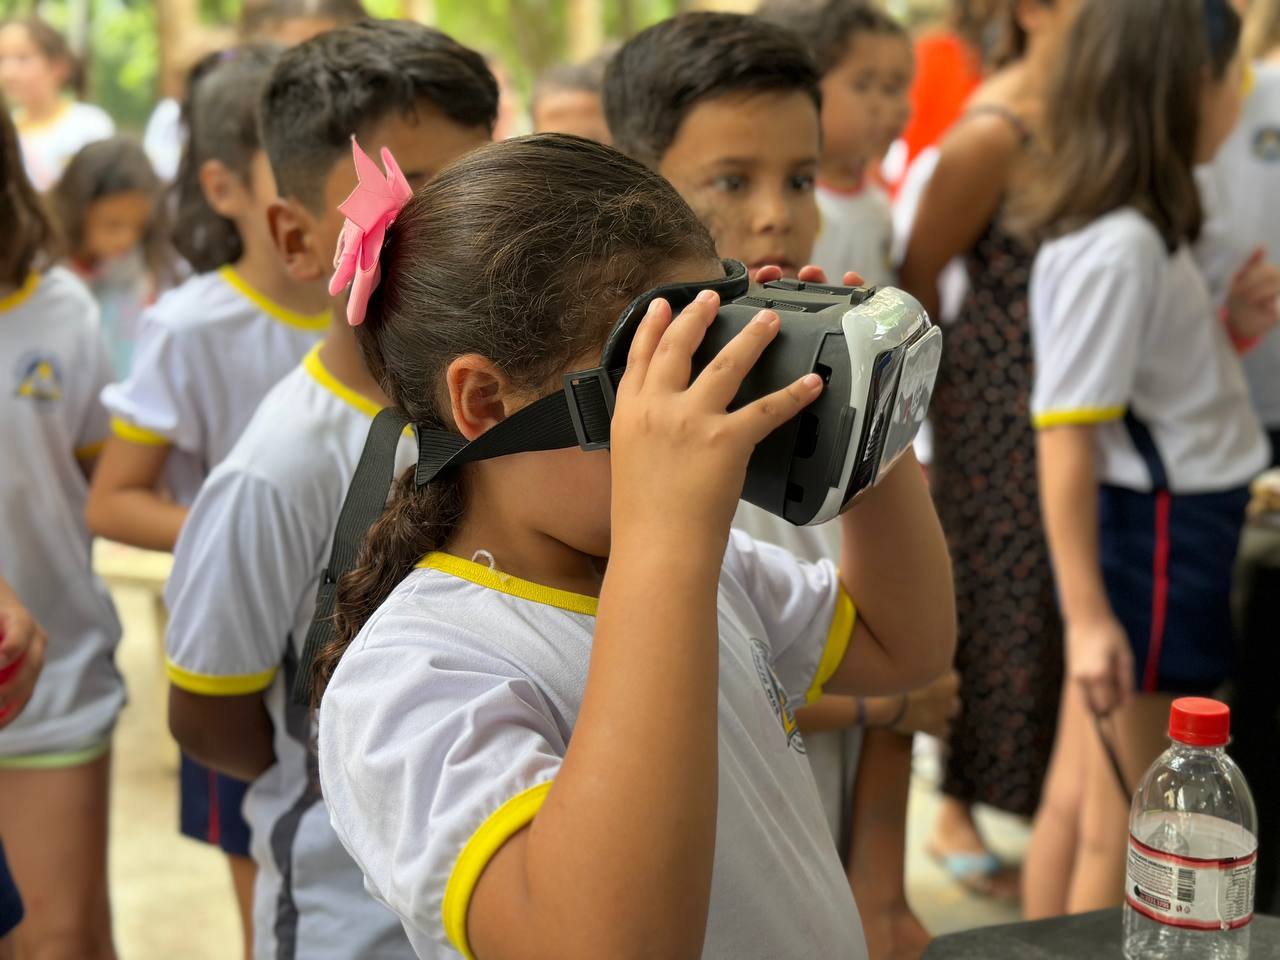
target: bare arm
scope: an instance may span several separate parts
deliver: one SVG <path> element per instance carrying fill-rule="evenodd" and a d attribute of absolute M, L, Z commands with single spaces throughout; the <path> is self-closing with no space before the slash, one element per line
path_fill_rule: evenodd
<path fill-rule="evenodd" d="M 169 727 L 172 735 L 185 752 L 201 763 L 230 776 L 248 781 L 254 780 L 275 762 L 272 724 L 262 692 L 232 696 L 207 696 L 193 693 L 171 685 L 169 699 Z"/>
<path fill-rule="evenodd" d="M 841 577 L 857 608 L 857 620 L 845 657 L 825 688 L 832 693 L 891 694 L 926 686 L 945 672 L 953 660 L 956 632 L 954 586 L 946 543 L 922 471 L 910 449 L 884 479 L 843 516 Z"/>
<path fill-rule="evenodd" d="M 506 958 L 698 958 L 705 938 L 715 844 L 718 773 L 716 588 L 737 496 L 751 449 L 772 429 L 811 402 L 822 386 L 811 378 L 729 415 L 725 411 L 744 374 L 779 328 L 776 314 L 764 313 L 689 386 L 690 357 L 719 303 L 714 296 L 690 308 L 668 327 L 665 303 L 651 311 L 639 330 L 618 395 L 612 449 L 613 538 L 583 703 L 565 758 L 543 806 L 530 826 L 506 843 L 485 868 L 471 901 L 468 930 L 473 952 L 483 960 Z"/>
<path fill-rule="evenodd" d="M 86 521 L 93 534 L 123 543 L 152 550 L 172 551 L 188 510 L 165 499 L 158 491 L 164 465 L 170 450 L 169 446 L 137 444 L 112 435 L 107 441 L 93 476 L 86 508 Z"/>
<path fill-rule="evenodd" d="M 1045 526 L 1066 626 L 1068 668 L 1071 679 L 1081 684 L 1091 708 L 1105 714 L 1131 697 L 1133 686 L 1133 660 L 1127 637 L 1112 611 L 1103 580 L 1099 548 L 1099 508 L 1094 456 L 1094 427 L 1074 424 L 1041 431 L 1037 435 L 1040 487 Z"/>
<path fill-rule="evenodd" d="M 957 125 L 942 144 L 937 167 L 925 188 L 899 273 L 900 285 L 919 299 L 931 316 L 939 317 L 938 277 L 949 261 L 971 248 L 998 209 L 1019 142 L 1006 121 L 992 116 L 975 116 Z"/>

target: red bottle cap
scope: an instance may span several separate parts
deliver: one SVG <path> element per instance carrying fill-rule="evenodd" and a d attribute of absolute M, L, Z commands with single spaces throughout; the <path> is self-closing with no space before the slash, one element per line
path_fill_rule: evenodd
<path fill-rule="evenodd" d="M 1230 729 L 1230 711 L 1227 705 L 1211 699 L 1194 697 L 1176 699 L 1171 706 L 1169 726 L 1169 738 L 1181 743 L 1194 746 L 1223 746 L 1228 742 Z"/>

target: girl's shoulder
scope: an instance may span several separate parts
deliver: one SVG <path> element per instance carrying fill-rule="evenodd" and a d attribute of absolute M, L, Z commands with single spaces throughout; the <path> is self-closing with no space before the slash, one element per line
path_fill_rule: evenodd
<path fill-rule="evenodd" d="M 1046 241 L 1040 248 L 1036 258 L 1041 270 L 1054 267 L 1083 276 L 1093 270 L 1126 271 L 1140 269 L 1145 272 L 1158 271 L 1167 263 L 1170 254 L 1159 231 L 1153 223 L 1139 211 L 1130 207 L 1124 207 L 1110 212 L 1075 229 Z"/>
<path fill-rule="evenodd" d="M 72 271 L 62 266 L 54 266 L 40 273 L 33 273 L 18 291 L 6 298 L 13 310 L 28 312 L 39 318 L 41 326 L 47 329 L 62 328 L 96 332 L 99 324 L 99 308 L 90 290 Z"/>
<path fill-rule="evenodd" d="M 115 125 L 110 115 L 103 109 L 95 105 L 79 101 L 73 101 L 64 115 L 66 124 L 76 129 L 92 139 L 109 137 L 115 132 Z"/>
<path fill-rule="evenodd" d="M 257 316 L 259 311 L 226 282 L 221 271 L 194 274 L 176 286 L 164 292 L 145 313 L 146 323 L 176 334 L 183 334 L 229 323 L 242 322 Z"/>

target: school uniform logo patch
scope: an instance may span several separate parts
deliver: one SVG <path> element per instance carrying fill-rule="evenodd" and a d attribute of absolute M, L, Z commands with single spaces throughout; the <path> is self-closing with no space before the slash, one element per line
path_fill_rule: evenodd
<path fill-rule="evenodd" d="M 794 715 L 782 686 L 771 667 L 768 647 L 760 639 L 752 638 L 751 643 L 753 662 L 765 693 L 784 733 L 789 747 L 802 755 L 806 752 Z"/>
<path fill-rule="evenodd" d="M 16 387 L 14 392 L 16 396 L 40 402 L 55 402 L 62 398 L 62 375 L 59 363 L 55 357 L 49 354 L 36 352 L 28 354 L 20 359 L 15 372 Z"/>
<path fill-rule="evenodd" d="M 1252 142 L 1252 151 L 1257 158 L 1269 163 L 1274 163 L 1280 161 L 1280 127 L 1269 126 L 1259 128 L 1255 131 Z"/>

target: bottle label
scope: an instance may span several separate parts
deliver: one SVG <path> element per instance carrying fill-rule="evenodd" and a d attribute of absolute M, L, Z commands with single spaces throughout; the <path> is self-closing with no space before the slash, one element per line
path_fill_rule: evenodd
<path fill-rule="evenodd" d="M 1253 918 L 1257 850 L 1245 856 L 1216 859 L 1191 858 L 1159 851 L 1141 842 L 1131 835 L 1127 862 L 1126 899 L 1129 906 L 1138 912 L 1161 923 L 1182 928 L 1201 930 L 1224 930 L 1246 926 Z"/>

